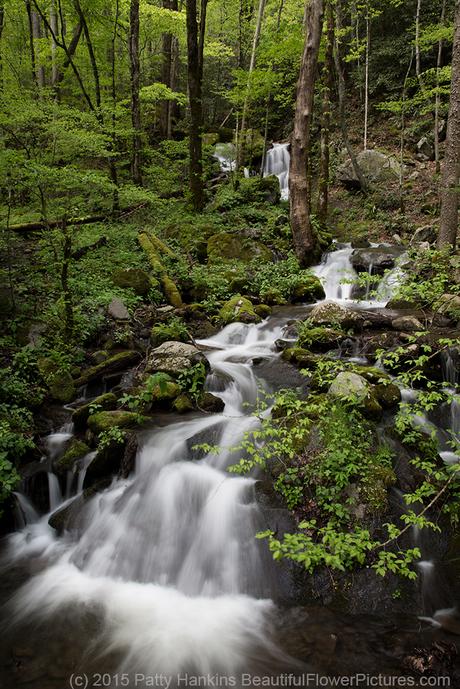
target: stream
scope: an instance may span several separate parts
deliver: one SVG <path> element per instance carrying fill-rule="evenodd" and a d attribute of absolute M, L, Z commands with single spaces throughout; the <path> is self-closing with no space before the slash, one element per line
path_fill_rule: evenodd
<path fill-rule="evenodd" d="M 421 608 L 383 619 L 372 614 L 351 616 L 311 603 L 295 605 L 298 594 L 295 570 L 273 562 L 265 542 L 254 537 L 276 519 L 286 519 L 283 508 L 267 509 L 257 498 L 258 476 L 243 477 L 226 472 L 242 456 L 235 446 L 260 423 L 251 413 L 262 395 L 269 398 L 275 387 L 264 376 L 260 361 L 275 368 L 281 357 L 274 346 L 290 319 L 307 313 L 308 307 L 280 307 L 274 315 L 259 325 L 230 324 L 214 337 L 199 342 L 211 364 L 206 388 L 225 402 L 223 414 L 164 417 L 141 433 L 135 471 L 125 480 L 114 480 L 108 488 L 85 503 L 77 529 L 59 536 L 47 523 L 50 515 L 82 492 L 85 472 L 92 455 L 83 460 L 76 474 L 70 474 L 64 491 L 55 474 L 49 472 L 49 512 L 41 515 L 29 495 L 17 494 L 18 530 L 2 542 L 2 596 L 8 601 L 2 633 L 4 649 L 0 685 L 6 689 L 25 686 L 34 689 L 65 689 L 71 676 L 86 674 L 87 683 L 74 686 L 236 686 L 261 686 L 260 677 L 266 678 L 266 686 L 329 686 L 322 678 L 359 672 L 401 676 L 401 656 L 406 650 L 438 640 L 456 641 L 447 630 L 456 631 L 455 595 L 444 583 L 445 564 L 439 566 L 423 544 L 420 566 Z M 354 302 L 351 284 L 342 284 L 340 279 L 356 275 L 350 263 L 351 248 L 346 246 L 330 253 L 315 272 L 323 280 L 327 298 L 358 308 L 382 308 L 401 276 L 398 267 L 384 278 L 375 297 Z M 441 455 L 447 463 L 456 459 L 443 438 L 448 430 L 460 434 L 460 406 L 452 402 L 445 428 L 438 428 Z M 60 453 L 73 431 L 69 425 L 48 437 L 46 462 Z M 455 366 L 446 354 L 445 379 L 455 391 L 459 382 Z M 199 446 L 206 443 L 224 448 L 219 454 L 207 453 Z M 435 424 L 430 418 L 419 423 Z"/>

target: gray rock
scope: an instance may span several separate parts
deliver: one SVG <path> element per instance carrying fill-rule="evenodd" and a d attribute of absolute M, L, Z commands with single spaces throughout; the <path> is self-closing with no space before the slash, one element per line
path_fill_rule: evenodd
<path fill-rule="evenodd" d="M 397 318 L 392 321 L 392 329 L 409 332 L 419 332 L 424 330 L 422 323 L 414 316 L 409 315 L 405 315 Z"/>
<path fill-rule="evenodd" d="M 328 394 L 334 397 L 343 398 L 354 398 L 355 400 L 360 402 L 366 399 L 371 389 L 369 383 L 361 376 L 352 372 L 341 372 L 334 380 L 329 388 Z"/>
<path fill-rule="evenodd" d="M 396 158 L 384 154 L 378 151 L 370 149 L 360 152 L 357 156 L 357 161 L 363 175 L 369 183 L 396 179 L 400 176 L 401 167 Z M 353 187 L 359 187 L 359 182 L 352 165 L 351 160 L 348 160 L 338 167 L 337 177 L 340 182 L 346 186 Z"/>
<path fill-rule="evenodd" d="M 416 143 L 416 151 L 417 151 L 416 155 L 419 160 L 425 161 L 434 160 L 434 148 L 430 141 L 429 141 L 427 137 L 423 137 Z"/>
<path fill-rule="evenodd" d="M 387 270 L 395 266 L 396 259 L 404 253 L 404 248 L 401 246 L 391 246 L 379 245 L 381 246 L 364 249 L 356 249 L 351 256 L 351 262 L 354 268 L 359 272 L 368 272 L 372 269 L 372 274 L 382 274 Z"/>
<path fill-rule="evenodd" d="M 311 311 L 308 319 L 313 325 L 318 326 L 324 325 L 329 326 L 339 325 L 346 328 L 361 324 L 363 319 L 357 312 L 340 305 L 332 301 L 325 301 L 315 306 Z"/>
<path fill-rule="evenodd" d="M 131 319 L 129 313 L 124 303 L 118 298 L 114 298 L 109 305 L 108 310 L 108 315 L 117 320 L 121 320 L 123 321 Z"/>
<path fill-rule="evenodd" d="M 435 242 L 437 238 L 437 232 L 435 228 L 431 225 L 426 225 L 417 228 L 414 233 L 410 241 L 411 246 L 417 245 L 424 242 L 427 242 L 431 244 Z"/>
<path fill-rule="evenodd" d="M 161 372 L 167 373 L 173 376 L 178 376 L 184 371 L 199 363 L 203 363 L 208 370 L 209 364 L 206 358 L 195 346 L 180 342 L 172 341 L 168 341 L 153 350 L 148 360 L 146 368 L 146 372 L 150 373 Z"/>

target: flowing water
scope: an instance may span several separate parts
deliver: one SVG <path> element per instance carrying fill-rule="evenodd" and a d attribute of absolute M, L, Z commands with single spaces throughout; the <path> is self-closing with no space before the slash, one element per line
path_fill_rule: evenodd
<path fill-rule="evenodd" d="M 274 175 L 278 177 L 280 185 L 281 198 L 286 201 L 289 197 L 289 168 L 290 162 L 289 143 L 274 143 L 271 149 L 266 152 L 264 168 L 263 172 L 264 176 Z"/>
<path fill-rule="evenodd" d="M 230 324 L 214 337 L 201 342 L 212 368 L 206 386 L 226 404 L 221 414 L 188 416 L 144 432 L 135 470 L 127 480 L 114 480 L 110 487 L 86 501 L 77 528 L 59 537 L 48 524 L 49 514 L 41 517 L 24 495 L 17 495 L 21 528 L 8 539 L 3 565 L 11 571 L 19 570 L 25 583 L 13 597 L 7 614 L 18 630 L 27 629 L 27 637 L 54 634 L 48 649 L 58 648 L 54 655 L 62 654 L 63 667 L 55 671 L 56 683 L 49 679 L 46 653 L 26 681 L 35 689 L 60 686 L 70 670 L 109 666 L 110 671 L 166 675 L 219 673 L 237 678 L 241 672 L 299 672 L 299 663 L 278 648 L 274 629 L 280 595 L 280 571 L 256 533 L 267 528 L 266 514 L 256 499 L 256 476 L 241 477 L 226 470 L 244 455 L 238 445 L 248 431 L 257 429 L 260 422 L 252 413 L 260 397 L 270 400 L 270 389 L 255 373 L 254 361 L 277 361 L 275 345 L 290 317 L 290 312 L 257 325 Z M 351 285 L 340 283 L 344 275 L 354 276 L 349 260 L 351 250 L 345 247 L 330 254 L 316 272 L 324 280 L 327 298 L 351 302 Z M 82 492 L 85 472 L 93 455 L 83 459 L 76 476 L 69 476 L 63 496 L 56 475 L 49 473 L 50 512 Z M 71 435 L 70 427 L 46 439 L 50 465 Z M 431 561 L 419 563 L 426 587 L 431 585 L 434 570 Z M 286 587 L 295 586 L 290 572 L 284 573 Z M 203 443 L 220 446 L 222 451 L 202 447 Z M 79 635 L 71 643 L 69 628 Z M 27 625 L 33 623 L 40 632 L 31 632 Z M 110 687 L 118 686 L 112 676 Z M 70 660 L 63 660 L 71 650 Z"/>

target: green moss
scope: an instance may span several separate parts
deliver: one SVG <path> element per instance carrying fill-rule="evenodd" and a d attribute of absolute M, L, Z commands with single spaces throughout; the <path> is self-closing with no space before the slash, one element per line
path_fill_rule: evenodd
<path fill-rule="evenodd" d="M 285 298 L 280 290 L 276 288 L 267 288 L 260 291 L 260 298 L 266 303 L 270 305 L 282 305 L 287 303 L 287 299 Z"/>
<path fill-rule="evenodd" d="M 236 322 L 249 323 L 258 323 L 261 319 L 255 311 L 252 303 L 249 299 L 245 298 L 240 295 L 237 295 L 229 300 L 221 309 L 218 316 L 221 323 L 228 324 Z"/>
<path fill-rule="evenodd" d="M 294 364 L 300 368 L 303 368 L 311 370 L 315 369 L 321 357 L 318 355 L 313 353 L 306 349 L 299 347 L 293 347 L 284 350 L 282 353 L 282 359 Z"/>
<path fill-rule="evenodd" d="M 322 327 L 302 327 L 299 334 L 298 344 L 302 347 L 310 349 L 326 350 L 338 345 L 340 341 L 344 336 L 343 332 L 332 328 Z"/>
<path fill-rule="evenodd" d="M 80 407 L 73 412 L 72 419 L 74 426 L 77 431 L 81 431 L 86 427 L 87 421 L 90 415 L 90 410 L 92 407 L 107 411 L 116 409 L 117 403 L 117 397 L 112 393 L 107 393 L 96 398 L 91 402 Z"/>
<path fill-rule="evenodd" d="M 225 232 L 221 232 L 210 237 L 207 244 L 207 249 L 208 261 L 211 263 L 230 260 L 239 260 L 248 263 L 253 259 L 257 259 L 263 262 L 269 262 L 272 258 L 271 251 L 264 245 L 259 242 L 247 239 L 243 240 L 235 235 Z"/>
<path fill-rule="evenodd" d="M 163 381 L 153 387 L 151 394 L 151 399 L 153 404 L 173 400 L 181 393 L 181 389 L 179 385 L 171 379 L 170 381 Z"/>
<path fill-rule="evenodd" d="M 93 380 L 100 378 L 104 375 L 126 369 L 135 364 L 140 358 L 138 352 L 130 350 L 117 353 L 101 363 L 89 368 L 82 372 L 82 376 L 74 381 L 76 386 L 81 386 Z"/>
<path fill-rule="evenodd" d="M 176 398 L 173 404 L 174 410 L 181 414 L 191 411 L 194 409 L 193 403 L 189 397 L 184 393 Z"/>
<path fill-rule="evenodd" d="M 64 473 L 72 469 L 75 462 L 79 459 L 85 456 L 90 452 L 90 448 L 83 442 L 75 438 L 72 438 L 64 453 L 55 463 L 55 470 L 59 473 Z"/>
<path fill-rule="evenodd" d="M 395 407 L 400 404 L 401 398 L 401 393 L 399 387 L 394 384 L 391 383 L 387 384 L 379 384 L 374 387 L 373 391 L 376 398 L 383 408 L 391 408 Z"/>
<path fill-rule="evenodd" d="M 131 427 L 138 425 L 139 419 L 138 415 L 131 412 L 120 410 L 114 411 L 101 411 L 89 417 L 88 422 L 88 426 L 94 433 L 99 434 L 112 428 L 124 428 Z"/>
<path fill-rule="evenodd" d="M 42 358 L 37 362 L 40 373 L 48 388 L 50 396 L 56 400 L 65 403 L 72 401 L 75 397 L 76 393 L 76 385 L 69 371 L 62 370 L 58 369 L 54 361 L 46 358 Z"/>
<path fill-rule="evenodd" d="M 152 285 L 150 277 L 143 270 L 134 268 L 129 268 L 125 269 L 118 269 L 113 274 L 113 281 L 115 285 L 124 288 L 131 288 L 139 296 L 145 296 L 149 291 Z"/>
<path fill-rule="evenodd" d="M 145 232 L 140 232 L 138 236 L 139 243 L 147 255 L 155 275 L 161 282 L 164 294 L 168 302 L 177 309 L 183 306 L 182 298 L 177 287 L 174 282 L 169 276 L 158 255 L 158 251 L 160 251 L 170 258 L 176 255 L 164 243 L 152 234 Z"/>
<path fill-rule="evenodd" d="M 272 311 L 271 307 L 265 304 L 260 304 L 255 306 L 254 305 L 254 310 L 258 316 L 259 316 L 263 319 L 267 318 L 271 315 Z"/>
<path fill-rule="evenodd" d="M 312 301 L 324 299 L 326 297 L 323 286 L 319 278 L 312 274 L 303 274 L 299 279 L 298 283 L 294 286 L 291 297 L 294 302 L 299 301 Z"/>
<path fill-rule="evenodd" d="M 373 513 L 380 512 L 384 512 L 388 506 L 388 489 L 396 483 L 396 476 L 392 467 L 384 463 L 377 463 L 370 466 L 360 485 L 360 497 Z"/>
<path fill-rule="evenodd" d="M 180 308 L 184 305 L 179 291 L 176 285 L 172 279 L 165 274 L 161 278 L 161 282 L 164 294 L 168 303 L 176 308 Z"/>

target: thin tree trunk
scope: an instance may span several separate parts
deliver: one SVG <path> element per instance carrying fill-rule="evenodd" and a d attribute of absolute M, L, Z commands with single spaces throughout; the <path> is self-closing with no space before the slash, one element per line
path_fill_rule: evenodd
<path fill-rule="evenodd" d="M 64 335 L 67 341 L 71 340 L 73 336 L 74 326 L 74 320 L 71 289 L 69 283 L 69 270 L 72 257 L 72 236 L 66 221 L 62 222 L 63 246 L 63 257 L 61 269 L 61 287 L 63 295 L 64 309 Z"/>
<path fill-rule="evenodd" d="M 65 73 L 71 63 L 71 61 L 77 49 L 83 30 L 81 23 L 78 23 L 74 30 L 72 38 L 66 52 L 66 58 L 60 70 L 56 64 L 56 78 L 54 88 L 56 102 L 60 100 L 60 86 L 65 77 Z M 50 20 L 52 43 L 58 47 L 63 47 L 57 42 L 57 38 L 59 35 L 59 18 L 57 18 L 56 31 Z"/>
<path fill-rule="evenodd" d="M 26 8 L 28 17 L 29 33 L 30 56 L 31 62 L 32 83 L 38 88 L 37 74 L 36 69 L 36 63 L 35 48 L 34 39 L 33 18 L 32 13 L 31 4 L 30 0 L 26 0 Z"/>
<path fill-rule="evenodd" d="M 82 25 L 84 33 L 93 74 L 96 103 L 96 107 L 100 110 L 102 100 L 101 97 L 101 91 L 99 71 L 93 45 L 88 25 L 79 0 L 74 0 L 74 5 L 80 21 Z"/>
<path fill-rule="evenodd" d="M 416 76 L 421 84 L 421 63 L 420 40 L 420 24 L 421 8 L 422 0 L 417 0 L 416 14 L 415 27 L 415 60 Z"/>
<path fill-rule="evenodd" d="M 3 64 L 3 44 L 2 40 L 4 28 L 5 13 L 4 8 L 4 0 L 0 0 L 0 91 L 3 91 L 4 87 Z"/>
<path fill-rule="evenodd" d="M 142 185 L 141 160 L 141 149 L 142 145 L 141 134 L 140 84 L 139 34 L 139 0 L 131 0 L 130 9 L 129 53 L 130 57 L 131 83 L 131 111 L 132 125 L 134 130 L 133 141 L 133 148 L 131 165 L 132 169 L 132 177 L 135 184 Z"/>
<path fill-rule="evenodd" d="M 115 0 L 115 16 L 111 44 L 111 74 L 112 78 L 111 83 L 112 111 L 112 126 L 111 149 L 115 149 L 116 145 L 116 118 L 117 96 L 117 90 L 116 86 L 117 82 L 116 67 L 116 42 L 119 24 L 120 4 L 120 0 Z M 109 167 L 111 179 L 114 185 L 113 200 L 113 206 L 112 210 L 115 215 L 120 209 L 118 185 L 118 173 L 115 161 L 112 157 L 109 160 Z"/>
<path fill-rule="evenodd" d="M 404 212 L 405 208 L 404 195 L 404 189 L 403 185 L 404 179 L 404 156 L 405 136 L 406 110 L 405 110 L 407 94 L 407 87 L 408 81 L 412 68 L 414 56 L 414 49 L 411 50 L 410 60 L 403 84 L 401 112 L 401 117 L 400 152 L 400 163 L 399 184 L 400 206 L 401 212 Z"/>
<path fill-rule="evenodd" d="M 341 0 L 336 0 L 336 17 L 337 29 L 335 39 L 335 47 L 334 58 L 338 82 L 339 118 L 340 127 L 344 144 L 352 164 L 353 170 L 363 193 L 368 191 L 368 183 L 361 170 L 356 156 L 348 136 L 346 117 L 346 93 L 345 80 L 342 63 L 343 63 L 340 44 L 338 38 L 342 28 L 342 11 Z"/>
<path fill-rule="evenodd" d="M 202 97 L 203 57 L 207 0 L 201 0 L 201 9 L 199 22 L 197 15 L 197 0 L 187 0 L 186 4 L 187 12 L 187 41 L 188 63 L 188 89 L 190 114 L 189 145 L 190 188 L 194 210 L 201 210 L 204 205 L 204 195 L 202 153 L 202 132 L 203 120 Z"/>
<path fill-rule="evenodd" d="M 259 0 L 258 15 L 253 39 L 251 55 L 248 76 L 248 81 L 242 113 L 240 133 L 239 137 L 240 142 L 239 150 L 237 152 L 237 170 L 239 170 L 243 164 L 244 160 L 246 137 L 246 126 L 247 114 L 249 102 L 251 77 L 255 67 L 256 59 L 256 54 L 259 41 L 264 14 L 266 0 Z"/>
<path fill-rule="evenodd" d="M 455 7 L 455 27 L 452 57 L 451 91 L 447 130 L 445 159 L 443 165 L 441 192 L 441 201 L 440 224 L 438 243 L 439 248 L 449 245 L 455 248 L 458 228 L 459 186 L 460 166 L 460 0 L 456 0 Z"/>
<path fill-rule="evenodd" d="M 435 155 L 436 173 L 440 174 L 439 138 L 439 114 L 441 101 L 439 92 L 440 84 L 440 72 L 442 61 L 443 42 L 441 39 L 438 43 L 437 63 L 436 70 L 436 88 L 435 103 L 434 126 L 434 149 Z M 440 21 L 441 26 L 444 26 L 446 6 L 446 0 L 443 0 Z"/>
<path fill-rule="evenodd" d="M 38 13 L 33 10 L 31 14 L 32 28 L 32 34 L 35 47 L 38 44 L 35 42 L 42 38 L 42 30 L 41 26 L 40 17 Z M 36 80 L 40 88 L 44 88 L 46 84 L 45 70 L 44 66 L 40 64 L 39 55 L 39 51 L 34 47 L 35 54 L 36 68 Z"/>
<path fill-rule="evenodd" d="M 51 55 L 52 65 L 51 80 L 51 84 L 56 96 L 56 87 L 58 80 L 59 74 L 57 64 L 57 46 L 56 42 L 53 37 L 54 36 L 58 35 L 58 19 L 55 0 L 52 0 L 50 7 L 50 25 L 53 29 L 53 33 L 51 36 Z"/>
<path fill-rule="evenodd" d="M 324 7 L 323 0 L 310 0 L 306 12 L 306 34 L 297 90 L 289 176 L 290 206 L 290 217 L 294 246 L 299 262 L 303 265 L 307 265 L 313 261 L 316 245 L 316 237 L 310 221 L 310 200 L 308 196 L 308 184 L 307 171 L 309 159 L 310 135 L 318 57 L 322 30 L 322 22 Z"/>
<path fill-rule="evenodd" d="M 330 178 L 330 138 L 331 116 L 331 100 L 333 65 L 333 56 L 335 31 L 333 9 L 330 0 L 327 0 L 327 36 L 325 62 L 323 72 L 322 124 L 321 131 L 320 158 L 319 193 L 318 202 L 318 218 L 323 225 L 326 223 L 328 214 L 329 180 Z"/>
<path fill-rule="evenodd" d="M 172 89 L 172 84 L 174 75 L 173 68 L 175 47 L 175 37 L 170 33 L 164 33 L 162 39 L 162 62 L 161 81 L 167 86 Z M 173 106 L 172 100 L 164 100 L 161 106 L 160 123 L 160 134 L 161 138 L 169 138 L 168 133 L 171 129 L 171 125 Z M 170 10 L 177 11 L 178 7 L 177 0 L 163 0 L 163 8 Z"/>
<path fill-rule="evenodd" d="M 263 153 L 260 171 L 260 177 L 263 177 L 266 159 L 268 136 L 269 117 L 270 109 L 273 99 L 272 93 L 270 92 L 267 99 L 265 118 L 264 138 Z M 276 35 L 278 34 L 280 27 L 281 21 L 284 5 L 284 0 L 280 0 L 280 3 L 278 9 L 276 27 Z"/>
<path fill-rule="evenodd" d="M 369 102 L 369 64 L 370 46 L 371 34 L 370 29 L 369 6 L 367 2 L 366 15 L 366 42 L 365 65 L 365 89 L 364 100 L 365 98 L 364 106 L 365 110 L 364 117 L 364 134 L 363 149 L 367 151 L 368 141 L 368 124 Z"/>

